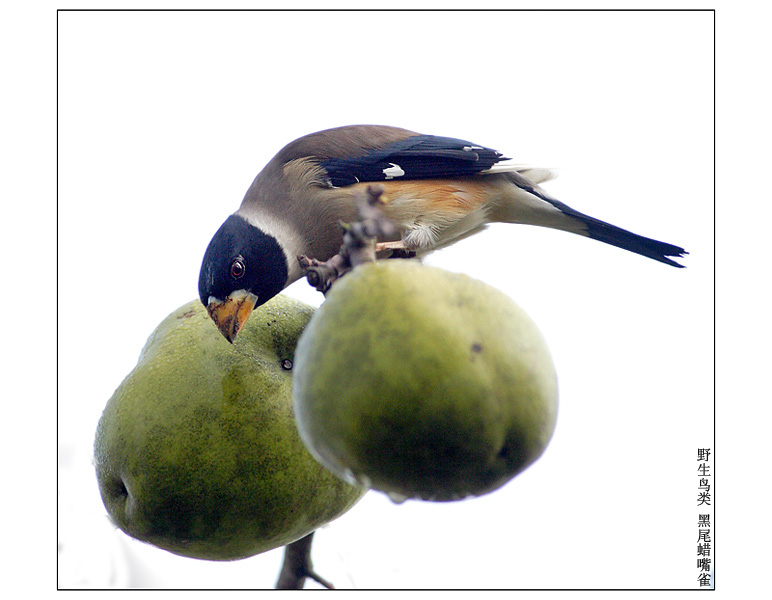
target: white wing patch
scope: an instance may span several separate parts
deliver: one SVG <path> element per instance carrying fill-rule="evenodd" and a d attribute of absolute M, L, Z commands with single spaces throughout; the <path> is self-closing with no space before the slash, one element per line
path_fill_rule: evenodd
<path fill-rule="evenodd" d="M 398 165 L 394 163 L 389 163 L 391 166 L 382 170 L 387 180 L 392 179 L 396 177 L 401 177 L 405 175 L 405 171 Z"/>

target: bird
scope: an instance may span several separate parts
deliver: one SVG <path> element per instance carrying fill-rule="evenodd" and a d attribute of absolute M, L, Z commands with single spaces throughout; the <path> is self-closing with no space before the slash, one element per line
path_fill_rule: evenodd
<path fill-rule="evenodd" d="M 261 170 L 248 189 L 239 208 L 224 221 L 205 250 L 199 277 L 199 297 L 220 332 L 231 344 L 252 311 L 304 275 L 297 259 L 302 255 L 324 261 L 337 254 L 342 242 L 341 222 L 349 223 L 356 219 L 357 198 L 374 182 L 381 186 L 386 200 L 381 209 L 395 226 L 396 235 L 391 240 L 379 240 L 385 247 L 419 257 L 477 233 L 493 222 L 528 224 L 561 230 L 588 237 L 676 267 L 685 266 L 672 259 L 689 254 L 681 247 L 644 237 L 582 213 L 555 199 L 538 185 L 554 177 L 554 170 L 519 164 L 491 148 L 456 138 L 423 134 L 397 127 L 378 125 L 349 125 L 311 133 L 287 144 Z"/>

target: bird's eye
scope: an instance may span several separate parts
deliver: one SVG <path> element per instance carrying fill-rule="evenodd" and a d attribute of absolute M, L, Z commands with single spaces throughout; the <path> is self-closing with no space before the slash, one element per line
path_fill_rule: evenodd
<path fill-rule="evenodd" d="M 239 257 L 235 258 L 231 265 L 231 274 L 235 279 L 239 279 L 245 274 L 246 268 L 243 258 Z"/>

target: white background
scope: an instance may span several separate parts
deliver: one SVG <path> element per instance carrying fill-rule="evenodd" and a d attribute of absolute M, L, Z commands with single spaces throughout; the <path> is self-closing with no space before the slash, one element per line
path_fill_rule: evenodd
<path fill-rule="evenodd" d="M 282 551 L 236 564 L 210 564 L 177 557 L 118 536 L 114 557 L 84 538 L 81 524 L 93 517 L 93 534 L 106 538 L 89 458 L 94 428 L 105 401 L 134 364 L 145 339 L 165 315 L 194 297 L 202 254 L 214 230 L 234 210 L 258 169 L 285 143 L 308 132 L 340 124 L 376 122 L 462 138 L 499 149 L 521 161 L 562 168 L 561 178 L 548 188 L 566 202 L 597 217 L 688 248 L 687 269 L 679 270 L 560 232 L 502 225 L 433 258 L 429 263 L 472 274 L 504 290 L 531 314 L 549 341 L 559 373 L 561 404 L 556 436 L 541 461 L 505 488 L 487 497 L 454 504 L 408 503 L 398 507 L 374 492 L 347 515 L 320 532 L 313 552 L 319 571 L 342 587 L 696 588 L 697 447 L 712 447 L 712 222 L 713 112 L 712 15 L 708 13 L 460 13 L 438 14 L 362 13 L 138 13 L 65 13 L 59 15 L 59 109 L 60 441 L 63 461 L 61 540 L 65 565 L 84 542 L 99 560 L 129 560 L 126 580 L 110 580 L 103 569 L 60 571 L 60 583 L 172 587 L 257 587 L 273 585 Z M 318 304 L 322 298 L 301 281 L 287 292 Z M 85 336 L 82 314 L 86 302 L 91 326 Z M 69 474 L 79 476 L 76 489 L 68 489 Z M 78 534 L 68 533 L 71 518 L 78 522 Z"/>
<path fill-rule="evenodd" d="M 279 570 L 281 550 L 228 565 L 183 559 L 128 539 L 107 525 L 89 462 L 94 429 L 104 403 L 134 364 L 147 335 L 173 309 L 195 297 L 200 258 L 214 230 L 236 208 L 257 170 L 288 140 L 325 127 L 360 122 L 391 124 L 490 145 L 519 160 L 562 169 L 548 190 L 573 207 L 636 232 L 685 246 L 691 253 L 680 270 L 565 233 L 520 226 L 498 226 L 433 256 L 431 264 L 471 274 L 504 290 L 533 316 L 550 344 L 560 377 L 561 403 L 557 431 L 544 457 L 503 489 L 485 497 L 452 504 L 407 503 L 396 506 L 376 492 L 317 534 L 313 557 L 319 571 L 342 588 L 691 588 L 696 584 L 696 448 L 713 445 L 713 16 L 709 13 L 462 13 L 63 13 L 58 18 L 58 489 L 59 587 L 124 586 L 188 588 L 271 587 Z M 33 234 L 50 221 L 50 201 L 29 194 L 37 182 L 23 171 L 27 214 L 12 221 L 21 241 L 12 246 L 30 283 L 9 285 L 5 296 L 44 292 L 37 279 L 43 257 Z M 748 116 L 758 106 L 753 69 L 741 60 L 732 63 L 745 107 L 730 114 L 748 130 L 769 125 Z M 34 311 L 11 311 L 12 334 L 24 332 L 32 314 L 41 325 L 52 324 L 52 289 Z M 764 164 L 738 143 L 734 153 L 752 160 L 731 163 L 732 177 L 758 177 Z M 724 330 L 733 342 L 736 328 L 766 327 L 767 321 L 747 319 L 763 302 L 749 292 L 738 324 Z M 754 423 L 752 388 L 745 388 L 728 420 Z M 733 282 L 746 273 L 744 247 L 759 243 L 750 235 L 731 245 L 737 260 Z M 19 85 L 15 107 L 36 109 L 40 96 Z M 23 370 L 29 397 L 44 393 L 45 378 Z M 754 228 L 763 219 L 743 197 L 733 199 Z M 36 157 L 28 135 L 6 157 Z M 315 303 L 322 301 L 301 281 L 287 292 Z M 718 352 L 736 367 L 741 346 Z M 52 410 L 51 404 L 33 406 L 30 421 Z M 753 357 L 744 363 L 750 373 L 764 363 Z M 720 378 L 718 391 L 738 391 Z M 731 22 L 753 29 L 754 21 Z"/>
<path fill-rule="evenodd" d="M 712 339 L 713 37 L 711 13 L 456 13 L 438 14 L 362 13 L 203 13 L 64 13 L 59 16 L 59 121 L 60 339 L 68 348 L 60 354 L 60 441 L 74 473 L 86 468 L 95 423 L 107 398 L 133 366 L 146 337 L 166 314 L 194 297 L 202 254 L 213 232 L 238 205 L 255 172 L 285 143 L 308 132 L 341 124 L 376 122 L 458 137 L 499 149 L 521 161 L 562 168 L 561 178 L 548 188 L 564 201 L 595 216 L 689 249 L 688 269 L 679 270 L 564 233 L 503 225 L 431 258 L 430 264 L 467 272 L 502 289 L 526 309 L 543 330 L 555 358 L 561 389 L 560 417 L 553 441 L 542 460 L 504 489 L 484 498 L 446 505 L 415 503 L 395 506 L 376 492 L 318 535 L 314 555 L 319 570 L 342 587 L 696 588 L 697 447 L 712 447 Z M 202 564 L 119 538 L 121 550 L 148 567 L 130 570 L 127 585 L 169 587 L 232 587 L 272 585 L 281 551 L 234 565 Z M 101 516 L 93 484 L 73 489 L 92 516 Z M 302 281 L 287 292 L 318 304 L 323 299 Z M 93 327 L 84 338 L 82 320 L 73 318 L 87 301 Z M 84 540 L 63 535 L 62 544 L 82 544 Z M 59 573 L 62 584 L 75 573 Z"/>

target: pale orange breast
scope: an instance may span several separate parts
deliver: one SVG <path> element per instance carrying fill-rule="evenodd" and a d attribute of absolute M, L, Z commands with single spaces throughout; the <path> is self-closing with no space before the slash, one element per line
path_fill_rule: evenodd
<path fill-rule="evenodd" d="M 384 189 L 384 212 L 391 218 L 401 222 L 426 221 L 436 221 L 445 223 L 455 221 L 476 210 L 486 203 L 490 193 L 490 185 L 474 179 L 462 180 L 419 180 L 378 182 Z M 370 183 L 361 183 L 345 188 L 353 194 L 363 192 Z"/>

